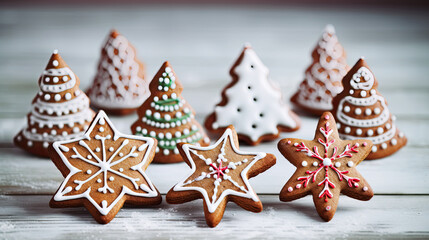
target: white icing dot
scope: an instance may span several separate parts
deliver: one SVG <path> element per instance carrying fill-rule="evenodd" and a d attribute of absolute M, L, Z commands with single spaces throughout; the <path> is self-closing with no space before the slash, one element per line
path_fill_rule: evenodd
<path fill-rule="evenodd" d="M 33 146 L 33 142 L 32 141 L 28 141 L 27 144 L 27 146 L 32 147 Z"/>
<path fill-rule="evenodd" d="M 52 62 L 53 66 L 58 66 L 59 64 L 57 60 L 55 60 Z"/>
<path fill-rule="evenodd" d="M 302 161 L 302 166 L 305 167 L 308 165 L 307 161 Z"/>
<path fill-rule="evenodd" d="M 168 149 L 164 149 L 163 152 L 164 155 L 169 155 L 169 150 Z"/>
<path fill-rule="evenodd" d="M 162 86 L 158 86 L 158 90 L 162 91 L 161 90 L 164 88 Z"/>
<path fill-rule="evenodd" d="M 62 78 L 65 83 L 68 79 L 68 77 L 67 76 L 63 76 L 63 78 Z"/>
<path fill-rule="evenodd" d="M 121 158 L 124 154 L 122 152 L 118 154 Z"/>
<path fill-rule="evenodd" d="M 379 127 L 378 129 L 377 127 L 377 132 L 379 135 L 383 133 L 384 131 L 385 130 L 381 127 Z"/>
<path fill-rule="evenodd" d="M 363 187 L 363 191 L 368 191 L 368 187 L 364 186 L 366 187 Z"/>
<path fill-rule="evenodd" d="M 349 127 L 347 127 L 343 130 L 345 130 L 345 133 L 350 133 L 351 132 L 351 128 Z"/>
<path fill-rule="evenodd" d="M 65 95 L 65 99 L 68 100 L 70 100 L 72 97 L 71 93 L 66 93 Z"/>
<path fill-rule="evenodd" d="M 100 152 L 101 150 L 101 149 L 97 147 L 95 150 L 96 152 Z"/>
<path fill-rule="evenodd" d="M 360 93 L 361 97 L 366 97 L 367 96 L 367 92 L 365 91 L 361 91 Z"/>
<path fill-rule="evenodd" d="M 172 138 L 172 134 L 169 132 L 168 132 L 165 134 L 167 139 L 171 139 Z"/>
<path fill-rule="evenodd" d="M 362 111 L 360 108 L 356 108 L 355 110 L 355 114 L 358 115 L 359 115 L 363 112 Z"/>
<path fill-rule="evenodd" d="M 356 135 L 361 135 L 362 133 L 362 129 L 357 129 L 356 131 Z"/>
<path fill-rule="evenodd" d="M 97 183 L 101 183 L 103 181 L 101 179 L 97 179 Z"/>
<path fill-rule="evenodd" d="M 331 209 L 331 206 L 326 206 L 325 210 L 328 211 L 332 210 Z"/>
<path fill-rule="evenodd" d="M 81 130 L 77 127 L 74 127 L 73 130 L 74 133 L 77 133 Z"/>
<path fill-rule="evenodd" d="M 76 96 L 80 95 L 81 91 L 80 90 L 76 90 L 74 94 L 76 95 L 74 96 Z"/>
<path fill-rule="evenodd" d="M 47 76 L 45 79 L 45 82 L 49 82 L 50 80 L 49 76 L 48 78 Z"/>
<path fill-rule="evenodd" d="M 372 114 L 372 110 L 368 108 L 365 110 L 365 114 L 368 116 Z"/>
<path fill-rule="evenodd" d="M 371 95 L 375 95 L 376 94 L 376 90 L 375 89 L 371 89 L 371 92 L 370 90 Z"/>
<path fill-rule="evenodd" d="M 156 137 L 156 133 L 153 131 L 151 131 L 149 135 L 152 137 Z"/>
<path fill-rule="evenodd" d="M 54 83 L 58 83 L 59 82 L 59 78 L 58 77 L 54 77 L 53 80 Z"/>
<path fill-rule="evenodd" d="M 151 116 L 152 112 L 152 111 L 148 109 L 147 111 L 146 109 L 146 115 Z"/>
<path fill-rule="evenodd" d="M 317 162 L 313 162 L 313 166 L 318 166 L 319 164 Z"/>
<path fill-rule="evenodd" d="M 87 170 L 86 172 L 87 174 L 91 174 L 93 172 L 91 170 Z"/>
<path fill-rule="evenodd" d="M 372 152 L 377 152 L 377 147 L 375 146 L 372 147 Z"/>
<path fill-rule="evenodd" d="M 387 144 L 386 143 L 382 143 L 381 146 L 382 149 L 386 149 L 387 148 Z"/>
<path fill-rule="evenodd" d="M 403 132 L 399 132 L 399 137 L 402 138 L 404 137 L 404 133 Z"/>
<path fill-rule="evenodd" d="M 380 114 L 381 111 L 380 108 L 375 108 L 374 111 L 375 114 Z"/>
<path fill-rule="evenodd" d="M 341 124 L 337 122 L 336 125 L 339 130 L 341 128 Z"/>
<path fill-rule="evenodd" d="M 391 125 L 392 124 L 388 123 L 384 126 L 386 126 L 386 129 L 391 129 Z"/>
<path fill-rule="evenodd" d="M 109 149 L 110 152 L 113 152 L 114 150 L 113 146 L 112 148 L 111 146 Z"/>
<path fill-rule="evenodd" d="M 104 128 L 102 127 L 100 127 L 99 130 L 99 132 L 104 132 Z"/>
<path fill-rule="evenodd" d="M 44 142 L 43 145 L 44 148 L 48 148 L 49 147 L 49 143 L 48 142 Z"/>
<path fill-rule="evenodd" d="M 344 108 L 344 112 L 350 112 L 350 107 L 349 106 L 345 106 Z"/>
<path fill-rule="evenodd" d="M 348 161 L 347 164 L 348 167 L 352 167 L 354 165 L 352 161 Z"/>
<path fill-rule="evenodd" d="M 396 145 L 397 144 L 397 140 L 396 139 L 392 139 L 391 142 L 392 145 Z"/>
<path fill-rule="evenodd" d="M 92 159 L 92 156 L 91 155 L 87 155 L 87 159 Z"/>
<path fill-rule="evenodd" d="M 168 96 L 165 94 L 163 94 L 162 97 L 165 101 L 166 100 L 168 99 Z"/>
<path fill-rule="evenodd" d="M 354 94 L 354 90 L 351 89 L 349 92 L 351 96 L 352 95 Z"/>
<path fill-rule="evenodd" d="M 367 135 L 370 136 L 372 136 L 374 132 L 373 133 L 373 129 L 372 131 L 371 129 L 367 131 Z"/>
<path fill-rule="evenodd" d="M 293 190 L 293 188 L 292 187 L 288 187 L 288 192 L 292 192 Z"/>
<path fill-rule="evenodd" d="M 52 130 L 51 131 L 51 135 L 56 135 L 57 133 L 58 132 L 54 129 Z"/>
<path fill-rule="evenodd" d="M 119 168 L 118 170 L 119 172 L 123 172 L 125 170 L 123 168 Z"/>
<path fill-rule="evenodd" d="M 98 122 L 100 125 L 104 125 L 105 123 L 105 122 L 104 118 L 100 118 Z"/>
<path fill-rule="evenodd" d="M 158 119 L 160 118 L 160 113 L 159 112 L 155 112 L 154 115 L 155 118 Z"/>
<path fill-rule="evenodd" d="M 171 116 L 169 114 L 165 114 L 167 115 L 164 115 L 164 119 L 167 121 L 170 121 L 171 120 Z"/>
<path fill-rule="evenodd" d="M 44 98 L 46 101 L 50 100 L 51 96 L 49 94 L 45 94 Z"/>
<path fill-rule="evenodd" d="M 60 94 L 56 94 L 54 98 L 56 102 L 57 101 L 60 101 L 61 99 L 61 95 Z"/>
<path fill-rule="evenodd" d="M 110 177 L 109 178 L 110 181 L 114 181 L 114 177 L 112 176 Z"/>
<path fill-rule="evenodd" d="M 336 162 L 335 165 L 335 167 L 339 168 L 341 165 L 341 163 L 340 162 Z"/>

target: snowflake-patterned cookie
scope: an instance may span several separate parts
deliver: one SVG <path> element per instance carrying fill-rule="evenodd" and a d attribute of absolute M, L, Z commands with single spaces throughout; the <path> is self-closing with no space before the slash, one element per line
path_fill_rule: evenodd
<path fill-rule="evenodd" d="M 370 140 L 359 139 L 343 141 L 339 137 L 334 118 L 331 113 L 325 112 L 321 117 L 319 121 L 314 140 L 290 139 L 283 139 L 279 142 L 278 147 L 280 151 L 297 169 L 294 174 L 289 180 L 283 188 L 280 194 L 280 201 L 291 201 L 312 194 L 314 203 L 320 217 L 326 221 L 330 221 L 334 215 L 337 207 L 340 193 L 359 200 L 368 200 L 372 198 L 373 192 L 371 188 L 365 180 L 355 168 L 369 153 L 373 144 Z"/>
<path fill-rule="evenodd" d="M 108 223 L 114 218 L 125 202 L 136 205 L 152 205 L 161 203 L 161 196 L 144 171 L 152 161 L 155 153 L 156 139 L 123 134 L 116 130 L 104 112 L 100 111 L 93 120 L 90 126 L 83 137 L 65 141 L 54 142 L 50 149 L 51 159 L 63 175 L 65 179 L 49 203 L 51 207 L 66 207 L 85 206 L 97 221 L 104 224 Z"/>
<path fill-rule="evenodd" d="M 168 193 L 166 197 L 167 202 L 174 204 L 182 203 L 202 198 L 204 203 L 204 210 L 207 224 L 211 227 L 215 227 L 221 220 L 228 201 L 234 202 L 238 205 L 247 210 L 254 212 L 258 212 L 262 211 L 262 204 L 258 197 L 249 184 L 248 179 L 262 173 L 275 164 L 276 160 L 275 155 L 259 152 L 255 153 L 247 152 L 241 152 L 238 148 L 238 138 L 233 125 L 228 126 L 221 138 L 213 145 L 206 147 L 197 146 L 181 143 L 179 145 L 179 150 L 186 163 L 191 167 L 191 173 L 183 180 L 174 186 Z"/>

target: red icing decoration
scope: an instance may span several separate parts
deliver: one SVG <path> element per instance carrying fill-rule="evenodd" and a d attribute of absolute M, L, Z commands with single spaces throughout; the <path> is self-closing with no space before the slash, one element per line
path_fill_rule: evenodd
<path fill-rule="evenodd" d="M 220 167 L 216 167 L 216 165 L 212 163 L 209 165 L 213 167 L 217 175 L 217 178 L 219 178 L 221 174 L 222 176 L 224 175 L 224 171 L 229 168 L 227 167 L 222 167 L 222 161 L 220 161 L 219 166 Z"/>
<path fill-rule="evenodd" d="M 306 171 L 307 176 L 303 176 L 296 179 L 301 183 L 296 185 L 296 188 L 300 188 L 301 186 L 306 187 L 310 181 L 315 182 L 318 173 L 323 169 L 325 170 L 325 179 L 316 185 L 320 186 L 324 186 L 323 191 L 319 194 L 319 198 L 324 198 L 325 202 L 328 202 L 329 198 L 334 197 L 330 190 L 336 187 L 334 183 L 330 181 L 329 177 L 328 170 L 331 169 L 336 173 L 341 182 L 344 178 L 347 182 L 349 187 L 358 187 L 360 179 L 356 178 L 348 177 L 349 170 L 341 171 L 332 163 L 335 160 L 345 157 L 352 157 L 353 153 L 357 153 L 358 151 L 359 143 L 355 143 L 351 148 L 349 143 L 343 152 L 337 155 L 338 148 L 334 146 L 334 151 L 330 158 L 328 158 L 328 150 L 331 145 L 335 142 L 335 139 L 328 139 L 333 131 L 334 130 L 329 128 L 329 123 L 325 122 L 325 127 L 320 127 L 319 131 L 324 135 L 325 139 L 319 138 L 318 142 L 324 146 L 324 157 L 319 155 L 318 147 L 314 145 L 313 151 L 310 149 L 302 142 L 299 144 L 295 145 L 297 151 L 306 152 L 308 156 L 315 158 L 321 161 L 315 171 Z M 329 115 L 325 115 L 325 119 L 329 119 Z M 330 161 L 330 165 L 324 165 L 329 163 Z M 366 145 L 366 142 L 363 144 Z"/>

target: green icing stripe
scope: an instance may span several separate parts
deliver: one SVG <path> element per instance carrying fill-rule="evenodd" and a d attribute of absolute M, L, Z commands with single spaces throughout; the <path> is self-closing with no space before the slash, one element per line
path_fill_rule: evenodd
<path fill-rule="evenodd" d="M 161 106 L 169 105 L 167 106 L 174 105 L 178 105 L 180 103 L 180 99 L 178 97 L 177 99 L 173 99 L 161 100 L 155 101 L 153 102 L 157 105 L 163 105 Z"/>
<path fill-rule="evenodd" d="M 180 121 L 184 119 L 190 118 L 191 114 L 190 112 L 186 114 L 179 118 L 173 118 L 168 121 L 162 118 L 161 119 L 157 119 L 151 115 L 149 116 L 150 115 L 145 115 L 145 117 L 149 120 L 156 122 L 163 123 L 170 123 Z"/>
<path fill-rule="evenodd" d="M 186 135 L 182 135 L 181 137 L 175 137 L 170 139 L 162 138 L 162 139 L 157 136 L 155 137 L 153 137 L 148 134 L 144 134 L 140 131 L 135 133 L 135 135 L 141 135 L 141 136 L 154 138 L 158 140 L 158 142 L 161 141 L 173 141 L 185 139 L 191 136 L 192 136 L 199 131 L 198 129 L 196 130 L 190 131 L 190 133 Z M 176 146 L 176 145 L 165 146 L 165 145 L 161 147 L 158 143 L 158 147 L 165 149 L 173 150 Z M 202 139 L 202 136 L 197 139 L 190 142 L 187 143 L 195 144 Z"/>

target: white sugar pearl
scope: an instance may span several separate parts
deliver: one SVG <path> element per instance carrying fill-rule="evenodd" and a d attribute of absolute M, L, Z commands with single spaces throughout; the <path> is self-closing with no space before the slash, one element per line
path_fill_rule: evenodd
<path fill-rule="evenodd" d="M 340 162 L 336 162 L 335 165 L 336 168 L 338 168 L 342 165 L 341 164 Z"/>
<path fill-rule="evenodd" d="M 377 132 L 379 135 L 383 133 L 384 131 L 385 130 L 381 127 L 380 126 L 377 130 Z"/>
<path fill-rule="evenodd" d="M 71 93 L 66 93 L 65 95 L 65 99 L 68 100 L 70 100 L 72 97 Z"/>
<path fill-rule="evenodd" d="M 351 107 L 348 106 L 344 107 L 344 112 L 350 112 L 350 108 Z"/>
<path fill-rule="evenodd" d="M 51 96 L 49 94 L 45 94 L 44 97 L 44 98 L 46 101 L 50 100 Z"/>
<path fill-rule="evenodd" d="M 351 89 L 349 92 L 351 96 L 352 95 L 354 94 L 354 90 Z"/>
<path fill-rule="evenodd" d="M 362 133 L 362 129 L 357 129 L 356 132 L 357 135 L 361 135 Z"/>
<path fill-rule="evenodd" d="M 52 63 L 54 67 L 55 65 L 55 67 L 59 65 L 59 62 L 56 60 L 55 59 Z"/>
<path fill-rule="evenodd" d="M 366 97 L 367 96 L 367 92 L 365 91 L 361 91 L 360 93 L 361 97 Z"/>
<path fill-rule="evenodd" d="M 370 136 L 372 136 L 374 132 L 373 133 L 373 129 L 372 131 L 371 129 L 367 131 L 367 135 Z"/>
<path fill-rule="evenodd" d="M 305 167 L 309 164 L 305 161 L 302 161 L 302 166 Z"/>
<path fill-rule="evenodd" d="M 60 94 L 56 94 L 54 98 L 56 102 L 57 101 L 60 101 L 61 99 L 61 95 Z"/>
<path fill-rule="evenodd" d="M 356 108 L 355 110 L 355 114 L 358 115 L 359 115 L 363 112 L 362 111 L 360 108 Z"/>
<path fill-rule="evenodd" d="M 372 114 L 372 110 L 368 108 L 365 110 L 365 114 L 368 116 Z"/>
<path fill-rule="evenodd" d="M 352 167 L 354 165 L 352 161 L 348 161 L 347 164 L 348 167 Z"/>
<path fill-rule="evenodd" d="M 59 82 L 59 78 L 58 77 L 54 77 L 53 80 L 54 83 L 58 83 Z"/>
<path fill-rule="evenodd" d="M 375 108 L 374 111 L 375 114 L 380 114 L 381 111 L 380 108 Z"/>
<path fill-rule="evenodd" d="M 386 143 L 382 143 L 381 146 L 382 149 L 386 149 L 387 148 L 387 144 Z"/>
<path fill-rule="evenodd" d="M 345 133 L 350 133 L 351 132 L 351 128 L 349 127 L 347 127 L 344 129 Z"/>

